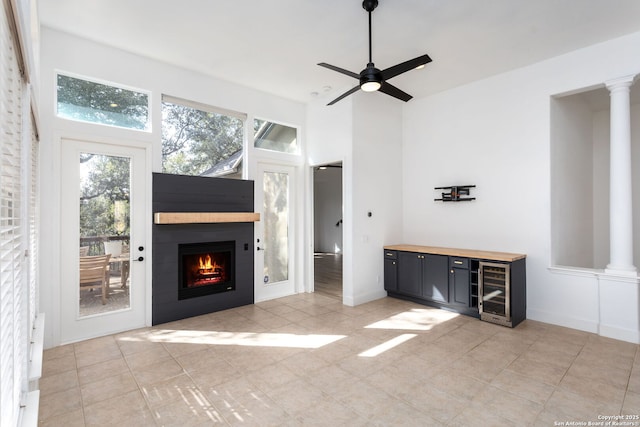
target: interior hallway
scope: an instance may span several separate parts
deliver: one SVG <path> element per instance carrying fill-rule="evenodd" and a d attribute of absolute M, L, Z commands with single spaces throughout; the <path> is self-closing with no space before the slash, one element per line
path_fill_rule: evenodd
<path fill-rule="evenodd" d="M 342 301 L 342 288 L 343 284 L 342 277 L 342 253 L 317 253 L 314 254 L 314 291 L 319 294 L 333 298 Z"/>

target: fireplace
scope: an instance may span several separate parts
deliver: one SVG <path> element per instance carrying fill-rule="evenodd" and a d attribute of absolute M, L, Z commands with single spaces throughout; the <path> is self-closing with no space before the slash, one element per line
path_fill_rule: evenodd
<path fill-rule="evenodd" d="M 254 222 L 207 222 L 205 216 L 188 223 L 156 223 L 154 214 L 152 256 L 152 324 L 156 325 L 254 303 Z M 252 181 L 153 173 L 153 213 L 195 213 L 254 212 L 254 189 Z M 199 268 L 201 256 L 203 267 Z M 184 262 L 193 267 L 184 267 Z"/>
<path fill-rule="evenodd" d="M 210 242 L 191 244 L 178 244 L 179 281 L 178 298 L 180 300 L 235 290 L 235 241 L 226 241 L 224 242 Z"/>

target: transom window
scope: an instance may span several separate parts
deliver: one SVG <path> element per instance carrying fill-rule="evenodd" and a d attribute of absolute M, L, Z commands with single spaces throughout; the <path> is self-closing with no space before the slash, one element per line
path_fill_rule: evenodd
<path fill-rule="evenodd" d="M 274 151 L 285 153 L 298 153 L 297 136 L 297 129 L 295 128 L 265 120 L 255 118 L 254 121 L 254 147 Z"/>
<path fill-rule="evenodd" d="M 172 97 L 163 96 L 162 109 L 162 165 L 164 173 L 201 176 L 232 178 L 242 179 L 243 143 L 243 129 L 246 116 L 242 114 Z"/>
<path fill-rule="evenodd" d="M 58 74 L 57 79 L 57 116 L 67 119 L 146 131 L 150 131 L 149 110 L 149 95 L 141 91 L 131 90 L 109 84 L 98 83 L 94 81 Z"/>

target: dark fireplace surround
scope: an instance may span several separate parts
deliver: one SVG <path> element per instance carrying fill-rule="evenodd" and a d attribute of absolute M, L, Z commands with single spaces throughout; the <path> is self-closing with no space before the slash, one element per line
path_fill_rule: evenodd
<path fill-rule="evenodd" d="M 254 222 L 217 223 L 153 224 L 152 301 L 152 325 L 159 324 L 254 303 Z M 153 173 L 153 212 L 254 212 L 254 181 Z M 192 264 L 209 261 L 211 265 L 187 267 L 188 271 L 181 267 L 182 261 Z"/>

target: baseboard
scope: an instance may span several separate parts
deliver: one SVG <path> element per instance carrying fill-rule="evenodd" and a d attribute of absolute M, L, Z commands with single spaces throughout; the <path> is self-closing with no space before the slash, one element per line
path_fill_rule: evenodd
<path fill-rule="evenodd" d="M 527 319 L 538 321 L 555 325 L 583 331 L 598 334 L 599 326 L 597 322 L 592 320 L 563 316 L 556 313 L 528 308 L 527 311 Z"/>
<path fill-rule="evenodd" d="M 345 298 L 345 304 L 355 306 L 376 300 L 387 297 L 387 293 L 383 288 L 381 290 L 355 296 L 352 300 L 353 304 L 348 304 Z"/>
<path fill-rule="evenodd" d="M 614 327 L 605 325 L 600 325 L 599 335 L 605 337 L 628 342 L 636 344 L 640 344 L 640 331 L 636 330 L 624 329 L 618 327 Z"/>

